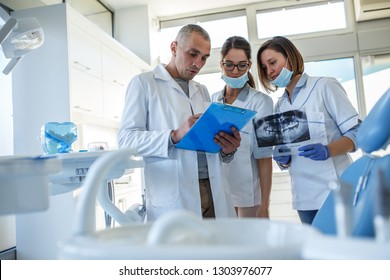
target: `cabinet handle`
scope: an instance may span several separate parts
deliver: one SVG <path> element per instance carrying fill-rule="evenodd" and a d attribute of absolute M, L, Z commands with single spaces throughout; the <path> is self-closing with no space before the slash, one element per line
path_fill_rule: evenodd
<path fill-rule="evenodd" d="M 113 80 L 112 82 L 122 87 L 126 86 L 125 85 L 121 83 L 116 80 Z"/>
<path fill-rule="evenodd" d="M 74 108 L 77 109 L 88 112 L 91 112 L 92 110 L 87 108 L 81 107 L 77 105 L 75 105 Z"/>
<path fill-rule="evenodd" d="M 86 70 L 91 70 L 91 68 L 84 64 L 79 62 L 80 61 L 75 61 L 73 62 L 76 66 L 77 65 L 80 67 L 85 69 Z"/>

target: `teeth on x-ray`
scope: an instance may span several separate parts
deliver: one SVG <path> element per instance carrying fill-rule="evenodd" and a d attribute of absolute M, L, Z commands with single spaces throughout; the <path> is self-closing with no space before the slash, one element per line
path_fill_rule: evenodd
<path fill-rule="evenodd" d="M 289 111 L 272 115 L 266 117 L 258 120 L 255 123 L 255 128 L 257 139 L 258 147 L 273 146 L 284 144 L 289 144 L 293 143 L 300 142 L 310 139 L 310 135 L 308 125 L 306 113 L 298 110 Z"/>

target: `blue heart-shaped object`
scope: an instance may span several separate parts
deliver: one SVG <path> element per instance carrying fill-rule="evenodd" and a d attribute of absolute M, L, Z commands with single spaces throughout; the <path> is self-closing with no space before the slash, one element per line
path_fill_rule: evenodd
<path fill-rule="evenodd" d="M 77 139 L 77 128 L 75 124 L 71 122 L 49 122 L 42 126 L 41 133 L 41 141 L 44 151 L 48 154 L 63 153 L 67 153 L 71 151 L 71 146 Z"/>

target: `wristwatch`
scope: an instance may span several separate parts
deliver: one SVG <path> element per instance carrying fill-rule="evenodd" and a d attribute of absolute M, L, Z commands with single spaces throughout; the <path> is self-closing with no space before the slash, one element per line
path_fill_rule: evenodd
<path fill-rule="evenodd" d="M 222 157 L 232 157 L 237 151 L 237 149 L 235 149 L 235 150 L 231 152 L 226 154 L 227 153 L 224 153 L 221 149 L 221 153 Z"/>

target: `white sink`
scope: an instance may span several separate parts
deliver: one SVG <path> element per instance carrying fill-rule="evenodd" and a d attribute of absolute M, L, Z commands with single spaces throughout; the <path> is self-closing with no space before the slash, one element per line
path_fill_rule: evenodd
<path fill-rule="evenodd" d="M 201 220 L 186 212 L 179 211 L 168 214 L 162 217 L 153 224 L 136 224 L 89 234 L 80 234 L 73 236 L 60 244 L 58 258 L 64 259 L 191 259 L 301 259 L 302 248 L 308 237 L 319 233 L 311 227 L 294 223 L 278 222 L 262 219 L 211 219 Z"/>

